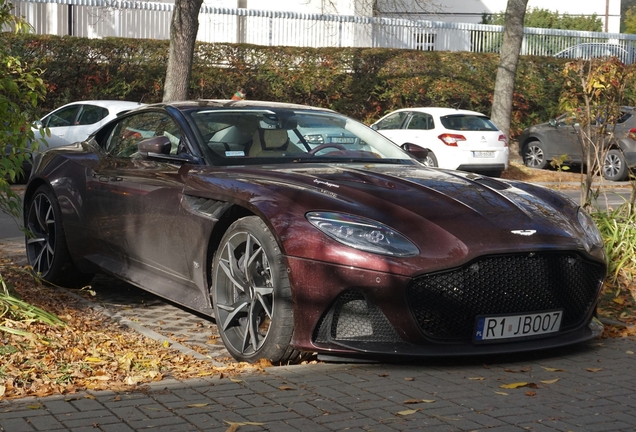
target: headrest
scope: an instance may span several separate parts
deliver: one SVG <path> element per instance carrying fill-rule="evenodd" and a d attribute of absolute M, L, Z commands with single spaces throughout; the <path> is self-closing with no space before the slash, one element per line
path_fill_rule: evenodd
<path fill-rule="evenodd" d="M 263 138 L 262 149 L 278 149 L 285 146 L 287 144 L 288 138 L 287 130 L 283 129 L 273 129 L 269 130 L 263 130 Z"/>

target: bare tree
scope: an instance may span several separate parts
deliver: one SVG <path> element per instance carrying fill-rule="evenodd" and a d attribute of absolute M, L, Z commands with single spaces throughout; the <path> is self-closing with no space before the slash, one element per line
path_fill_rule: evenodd
<path fill-rule="evenodd" d="M 514 87 L 517 68 L 524 32 L 524 21 L 528 0 L 508 0 L 505 16 L 503 40 L 501 48 L 500 57 L 495 84 L 491 119 L 506 136 L 509 136 L 513 101 Z"/>
<path fill-rule="evenodd" d="M 171 22 L 169 54 L 164 91 L 163 101 L 166 102 L 184 100 L 188 99 L 189 84 L 192 68 L 194 50 L 199 24 L 198 18 L 200 9 L 202 4 L 202 0 L 175 0 L 174 9 Z"/>

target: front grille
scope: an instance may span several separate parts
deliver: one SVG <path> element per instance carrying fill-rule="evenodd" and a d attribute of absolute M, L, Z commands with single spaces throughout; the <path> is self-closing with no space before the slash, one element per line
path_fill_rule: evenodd
<path fill-rule="evenodd" d="M 407 300 L 412 313 L 422 332 L 430 338 L 454 341 L 468 341 L 472 339 L 476 316 L 481 315 L 509 314 L 559 309 L 563 310 L 561 330 L 573 328 L 581 324 L 595 303 L 605 272 L 604 265 L 583 260 L 580 256 L 574 253 L 547 253 L 483 257 L 460 268 L 416 278 L 407 289 Z"/>
<path fill-rule="evenodd" d="M 401 340 L 387 319 L 378 307 L 369 302 L 361 291 L 350 290 L 340 295 L 319 322 L 313 337 L 319 343 L 339 342 L 400 342 Z"/>

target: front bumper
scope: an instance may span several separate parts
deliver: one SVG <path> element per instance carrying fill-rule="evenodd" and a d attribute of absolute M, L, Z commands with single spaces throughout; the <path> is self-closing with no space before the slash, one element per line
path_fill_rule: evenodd
<path fill-rule="evenodd" d="M 475 355 L 518 352 L 557 347 L 581 342 L 598 336 L 603 328 L 592 318 L 605 274 L 605 265 L 588 260 L 575 253 L 562 252 L 547 254 L 520 254 L 480 258 L 459 268 L 415 278 L 288 257 L 295 304 L 295 330 L 292 343 L 297 349 L 338 356 L 373 357 L 393 356 L 402 357 Z M 493 343 L 474 342 L 473 338 L 476 316 L 533 312 L 551 309 L 563 309 L 561 331 L 551 334 Z"/>

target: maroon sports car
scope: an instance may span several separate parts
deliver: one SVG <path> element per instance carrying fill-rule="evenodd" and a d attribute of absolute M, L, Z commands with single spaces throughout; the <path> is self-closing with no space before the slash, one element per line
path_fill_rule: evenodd
<path fill-rule="evenodd" d="M 579 206 L 555 192 L 539 186 L 467 173 L 426 167 L 408 153 L 365 125 L 330 110 L 297 105 L 252 101 L 197 101 L 145 106 L 110 122 L 83 142 L 46 151 L 37 158 L 24 196 L 24 222 L 35 236 L 26 238 L 28 261 L 49 282 L 74 288 L 86 284 L 98 272 L 110 274 L 193 310 L 214 317 L 227 350 L 238 360 L 296 361 L 309 351 L 338 356 L 396 357 L 467 355 L 535 350 L 580 342 L 597 336 L 603 327 L 593 316 L 606 271 L 602 238 L 590 217 Z"/>

